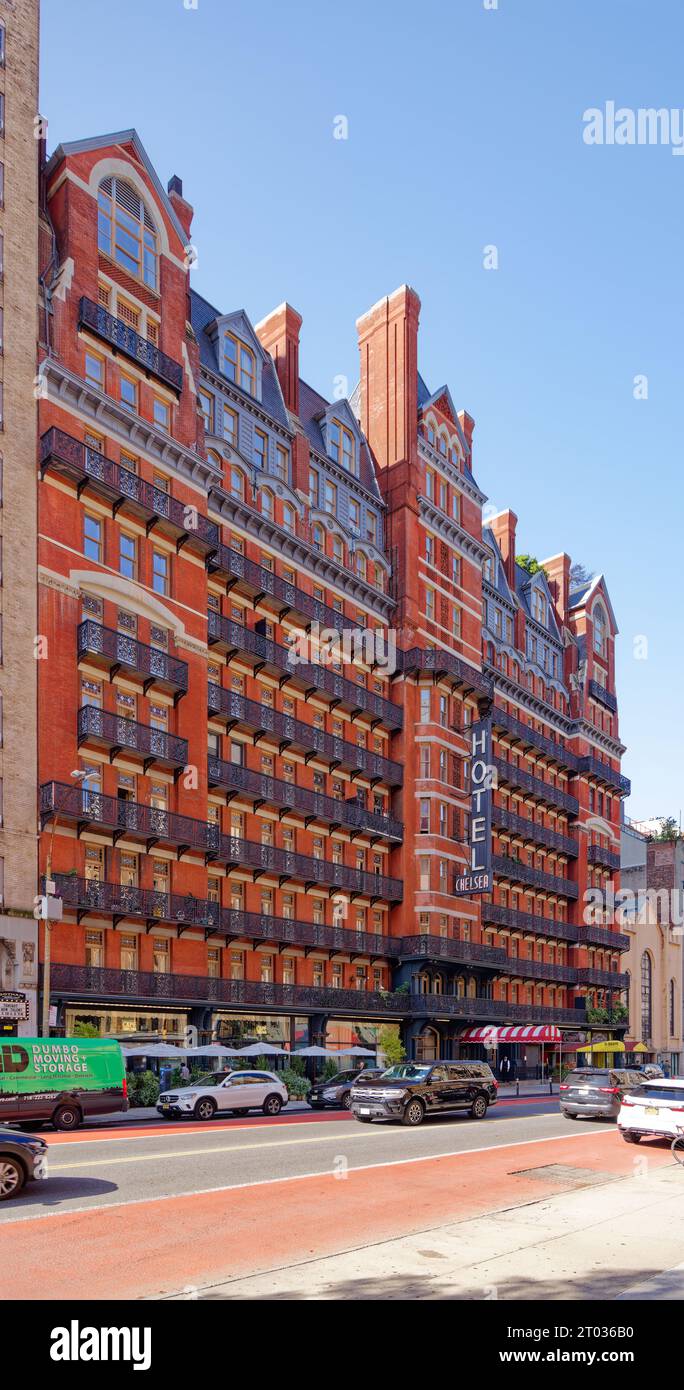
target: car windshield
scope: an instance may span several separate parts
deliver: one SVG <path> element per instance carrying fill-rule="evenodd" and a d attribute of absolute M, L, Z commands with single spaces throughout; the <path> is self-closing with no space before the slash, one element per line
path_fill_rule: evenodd
<path fill-rule="evenodd" d="M 188 1080 L 182 1083 L 181 1089 L 200 1086 L 204 1088 L 216 1086 L 220 1085 L 227 1075 L 225 1072 L 207 1072 L 200 1074 L 193 1079 Z"/>
<path fill-rule="evenodd" d="M 391 1067 L 382 1074 L 381 1080 L 407 1080 L 418 1081 L 425 1080 L 429 1074 L 430 1070 L 430 1066 L 411 1063 L 401 1063 Z"/>
<path fill-rule="evenodd" d="M 334 1076 L 326 1080 L 324 1084 L 331 1086 L 334 1086 L 347 1081 L 355 1079 L 359 1073 L 355 1070 L 340 1071 Z"/>

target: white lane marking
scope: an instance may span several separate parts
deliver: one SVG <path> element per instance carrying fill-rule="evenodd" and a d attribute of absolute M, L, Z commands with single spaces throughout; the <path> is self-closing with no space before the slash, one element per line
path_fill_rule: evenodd
<path fill-rule="evenodd" d="M 207 1196 L 289 1182 L 304 1181 L 330 1176 L 337 1178 L 336 1170 L 321 1170 L 316 1172 L 284 1176 L 248 1182 L 222 1185 L 186 1193 L 175 1193 L 72 1208 L 57 1212 L 18 1211 L 15 1218 L 0 1221 L 0 1227 L 28 1220 L 56 1219 L 70 1217 L 81 1217 L 131 1206 L 187 1200 L 202 1196 Z M 549 1142 L 578 1139 L 588 1137 L 580 1133 L 574 1132 L 563 1135 L 550 1136 L 445 1153 L 419 1156 L 359 1165 L 349 1169 L 356 1173 L 411 1164 L 438 1161 L 443 1158 L 462 1157 L 504 1149 L 511 1149 Z"/>

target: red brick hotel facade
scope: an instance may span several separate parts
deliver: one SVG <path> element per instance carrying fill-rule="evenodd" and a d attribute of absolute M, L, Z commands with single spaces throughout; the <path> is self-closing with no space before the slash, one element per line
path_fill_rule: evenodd
<path fill-rule="evenodd" d="M 484 495 L 473 474 L 473 419 L 454 408 L 448 387 L 429 390 L 419 372 L 419 298 L 404 285 L 359 319 L 360 382 L 351 400 L 326 401 L 299 376 L 300 315 L 285 303 L 257 326 L 235 304 L 240 282 L 226 285 L 227 309 L 209 304 L 190 288 L 191 211 L 177 177 L 164 190 L 134 131 L 60 146 L 45 165 L 41 257 L 38 551 L 40 875 L 49 863 L 64 917 L 52 933 L 50 996 L 56 1028 L 71 1031 L 80 1019 L 121 1037 L 180 1037 L 193 1024 L 202 1040 L 298 1042 L 372 1041 L 381 1025 L 399 1026 L 412 1056 L 478 1054 L 466 1031 L 492 1024 L 546 1024 L 576 1035 L 590 1007 L 614 1007 L 627 983 L 619 965 L 627 941 L 610 927 L 583 924 L 582 895 L 618 873 L 621 776 L 614 671 L 615 618 L 603 578 L 573 583 L 568 555 L 554 556 L 533 574 L 516 562 L 516 517 L 509 511 L 483 524 Z M 468 868 L 470 834 L 469 743 L 471 725 L 484 718 L 491 733 L 496 786 L 491 795 L 490 893 L 455 896 L 455 880 Z M 365 637 L 322 663 L 325 628 Z"/>

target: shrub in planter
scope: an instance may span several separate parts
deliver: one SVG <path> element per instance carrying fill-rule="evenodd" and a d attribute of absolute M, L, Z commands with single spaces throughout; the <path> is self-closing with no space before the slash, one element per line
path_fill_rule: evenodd
<path fill-rule="evenodd" d="M 135 1074 L 129 1082 L 128 1093 L 130 1108 L 149 1107 L 156 1105 L 160 1092 L 160 1084 L 158 1079 L 152 1071 L 148 1070 L 142 1073 Z"/>
<path fill-rule="evenodd" d="M 279 1074 L 279 1078 L 287 1088 L 290 1099 L 305 1099 L 311 1087 L 310 1081 L 304 1076 L 295 1071 L 291 1068 L 286 1068 Z"/>

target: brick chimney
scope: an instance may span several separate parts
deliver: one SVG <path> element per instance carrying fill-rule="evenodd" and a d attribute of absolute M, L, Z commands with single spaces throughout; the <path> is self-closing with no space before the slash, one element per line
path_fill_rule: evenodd
<path fill-rule="evenodd" d="M 380 470 L 402 461 L 411 462 L 417 459 L 417 430 L 418 332 L 420 300 L 413 288 L 403 285 L 387 297 L 379 301 L 357 321 L 360 356 L 360 386 L 361 426 L 371 446 Z"/>
<path fill-rule="evenodd" d="M 565 553 L 560 554 L 542 562 L 548 577 L 549 585 L 559 617 L 563 623 L 567 622 L 569 606 L 569 594 L 571 561 L 570 556 Z"/>
<path fill-rule="evenodd" d="M 171 204 L 180 222 L 189 243 L 191 235 L 191 227 L 195 209 L 184 199 L 182 181 L 177 175 L 173 175 L 168 183 L 167 190 Z"/>
<path fill-rule="evenodd" d="M 505 573 L 511 589 L 515 592 L 515 563 L 517 516 L 513 511 L 507 510 L 498 514 L 490 520 L 489 525 L 499 546 L 503 561 Z"/>
<path fill-rule="evenodd" d="M 299 415 L 299 345 L 302 320 L 301 315 L 285 301 L 254 328 L 262 346 L 273 358 L 287 409 L 294 415 Z"/>
<path fill-rule="evenodd" d="M 467 443 L 470 454 L 472 454 L 472 446 L 473 434 L 475 426 L 475 420 L 464 410 L 458 411 L 458 419 Z"/>

